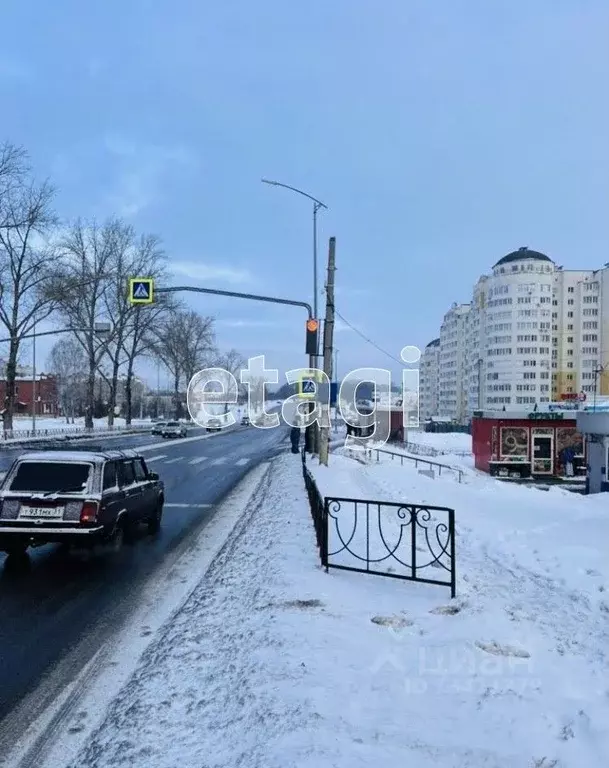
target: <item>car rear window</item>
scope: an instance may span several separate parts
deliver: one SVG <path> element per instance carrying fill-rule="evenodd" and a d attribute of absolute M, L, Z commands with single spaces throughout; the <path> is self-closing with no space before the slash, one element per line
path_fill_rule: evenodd
<path fill-rule="evenodd" d="M 34 462 L 22 462 L 18 467 L 16 473 L 11 482 L 10 490 L 17 491 L 50 492 L 80 492 L 87 487 L 92 465 L 84 463 Z"/>
<path fill-rule="evenodd" d="M 173 427 L 177 427 L 180 426 L 179 422 L 169 422 L 168 421 L 167 426 Z"/>

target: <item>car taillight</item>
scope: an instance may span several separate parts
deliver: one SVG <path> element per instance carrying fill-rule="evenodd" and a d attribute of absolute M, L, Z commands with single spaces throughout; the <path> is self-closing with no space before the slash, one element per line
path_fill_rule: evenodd
<path fill-rule="evenodd" d="M 89 501 L 85 501 L 83 504 L 80 515 L 80 522 L 85 523 L 96 522 L 97 516 L 99 510 L 99 506 L 97 502 Z"/>

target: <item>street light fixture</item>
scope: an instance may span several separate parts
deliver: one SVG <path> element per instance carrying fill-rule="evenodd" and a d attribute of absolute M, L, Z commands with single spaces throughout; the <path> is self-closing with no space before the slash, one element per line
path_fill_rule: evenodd
<path fill-rule="evenodd" d="M 317 236 L 317 213 L 322 208 L 327 209 L 328 208 L 323 202 L 309 194 L 295 187 L 273 180 L 262 178 L 262 183 L 286 189 L 302 196 L 312 201 L 313 205 L 313 310 L 314 319 L 319 321 L 318 308 L 318 281 Z M 316 423 L 309 439 L 309 448 L 313 451 L 313 446 L 318 443 L 318 428 Z M 317 347 L 315 354 L 309 356 L 309 367 L 315 370 L 318 366 L 318 361 L 319 347 Z M 312 403 L 310 408 L 313 409 Z"/>
<path fill-rule="evenodd" d="M 317 213 L 322 208 L 327 209 L 328 207 L 321 201 L 309 194 L 295 187 L 276 181 L 262 178 L 262 183 L 287 189 L 309 199 L 313 202 L 313 259 L 314 275 L 313 279 L 314 283 L 314 293 L 313 310 L 315 319 L 319 319 L 318 312 L 318 280 L 317 275 L 318 271 L 317 260 Z"/>

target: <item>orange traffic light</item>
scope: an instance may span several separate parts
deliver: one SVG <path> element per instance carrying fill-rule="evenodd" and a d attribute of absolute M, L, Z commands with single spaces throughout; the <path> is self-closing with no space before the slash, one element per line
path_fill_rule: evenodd
<path fill-rule="evenodd" d="M 311 355 L 316 355 L 318 351 L 318 339 L 319 321 L 311 318 L 306 322 L 306 354 Z"/>

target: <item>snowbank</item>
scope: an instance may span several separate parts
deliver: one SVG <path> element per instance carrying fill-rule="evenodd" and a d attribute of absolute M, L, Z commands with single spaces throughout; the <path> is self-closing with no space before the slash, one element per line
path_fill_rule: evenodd
<path fill-rule="evenodd" d="M 605 556 L 609 520 L 602 498 L 514 487 L 488 481 L 460 485 L 450 479 L 432 480 L 406 468 L 384 464 L 364 466 L 334 454 L 329 468 L 310 463 L 324 493 L 454 506 L 457 520 L 458 599 L 450 602 L 446 588 L 320 568 L 311 519 L 303 487 L 300 456 L 281 456 L 265 498 L 250 510 L 249 523 L 150 648 L 139 669 L 110 708 L 103 724 L 70 766 L 94 768 L 202 766 L 209 768 L 356 768 L 363 766 L 446 768 L 579 768 L 609 764 L 609 695 L 607 653 L 609 646 L 609 565 Z"/>
<path fill-rule="evenodd" d="M 472 439 L 471 435 L 463 433 L 429 433 L 422 431 L 408 430 L 407 438 L 408 442 L 418 445 L 426 446 L 438 450 L 448 452 L 454 451 L 465 452 L 463 451 L 471 452 L 472 448 Z"/>

